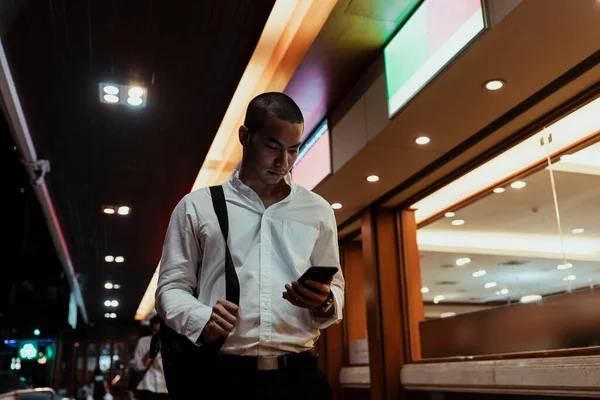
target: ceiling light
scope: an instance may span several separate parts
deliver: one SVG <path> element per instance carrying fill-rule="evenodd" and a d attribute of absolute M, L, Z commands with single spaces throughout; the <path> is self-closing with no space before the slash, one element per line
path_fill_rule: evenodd
<path fill-rule="evenodd" d="M 124 262 L 124 257 L 122 256 L 118 256 L 116 257 L 115 258 L 115 262 L 120 263 Z"/>
<path fill-rule="evenodd" d="M 113 287 L 113 289 L 120 289 L 120 285 L 118 284 L 114 284 Z"/>
<path fill-rule="evenodd" d="M 119 93 L 119 88 L 113 85 L 107 85 L 103 87 L 104 94 L 105 93 L 111 95 L 115 95 Z"/>
<path fill-rule="evenodd" d="M 119 215 L 128 215 L 130 211 L 130 207 L 126 206 L 120 206 L 117 211 Z"/>
<path fill-rule="evenodd" d="M 430 142 L 430 138 L 429 138 L 425 136 L 420 136 L 422 137 L 418 137 L 415 141 L 417 144 L 422 145 L 428 144 Z"/>
<path fill-rule="evenodd" d="M 445 217 L 450 218 L 454 217 L 456 214 L 453 212 L 446 212 L 445 215 Z"/>
<path fill-rule="evenodd" d="M 103 97 L 104 100 L 109 103 L 118 103 L 120 98 L 114 95 L 109 94 L 105 94 Z"/>
<path fill-rule="evenodd" d="M 430 291 L 428 287 L 422 287 L 421 292 L 422 293 L 424 294 L 429 292 Z"/>
<path fill-rule="evenodd" d="M 569 269 L 573 267 L 573 264 L 569 263 L 565 263 L 567 264 L 561 264 L 557 266 L 557 268 L 558 270 L 562 270 Z"/>
<path fill-rule="evenodd" d="M 467 257 L 463 258 L 461 258 L 456 260 L 456 265 L 458 266 L 462 266 L 471 262 L 471 259 Z"/>
<path fill-rule="evenodd" d="M 576 276 L 574 275 L 570 275 L 568 276 L 563 278 L 563 281 L 572 281 L 576 280 Z"/>
<path fill-rule="evenodd" d="M 503 188 L 499 188 L 501 187 L 493 189 L 493 192 L 498 194 L 501 193 L 505 192 L 505 189 Z"/>
<path fill-rule="evenodd" d="M 110 300 L 106 300 L 104 303 L 104 306 L 109 307 L 111 306 L 111 302 Z"/>
<path fill-rule="evenodd" d="M 112 300 L 111 302 L 111 306 L 113 307 L 117 307 L 119 304 L 120 303 L 116 300 Z"/>
<path fill-rule="evenodd" d="M 104 316 L 106 318 L 110 318 L 110 313 L 105 313 Z"/>
<path fill-rule="evenodd" d="M 501 290 L 500 293 L 500 294 L 505 295 L 509 293 L 509 290 L 505 288 Z"/>
<path fill-rule="evenodd" d="M 140 97 L 129 97 L 127 100 L 128 103 L 133 106 L 137 106 L 141 105 L 143 101 L 142 100 Z"/>
<path fill-rule="evenodd" d="M 115 209 L 111 207 L 105 207 L 103 210 L 104 213 L 107 214 L 113 214 L 115 213 Z"/>
<path fill-rule="evenodd" d="M 445 296 L 443 295 L 437 295 L 439 296 L 435 296 L 433 301 L 436 305 L 437 304 L 441 301 L 445 299 Z"/>
<path fill-rule="evenodd" d="M 511 185 L 510 186 L 515 189 L 520 189 L 525 187 L 526 185 L 526 183 L 522 181 L 518 181 L 511 183 Z"/>
<path fill-rule="evenodd" d="M 106 282 L 104 286 L 106 290 L 107 288 L 108 290 L 113 289 L 113 284 L 109 282 Z"/>
<path fill-rule="evenodd" d="M 497 286 L 497 283 L 495 282 L 489 282 L 484 285 L 484 287 L 487 289 L 492 288 Z"/>
<path fill-rule="evenodd" d="M 472 275 L 474 277 L 479 277 L 484 276 L 488 273 L 484 270 L 478 270 L 480 271 L 473 272 Z"/>
<path fill-rule="evenodd" d="M 335 203 L 331 204 L 331 207 L 335 210 L 341 209 L 342 208 L 342 204 L 340 203 Z"/>
<path fill-rule="evenodd" d="M 499 79 L 493 79 L 493 80 L 486 81 L 484 85 L 487 90 L 493 91 L 501 89 L 504 85 L 504 81 Z"/>
<path fill-rule="evenodd" d="M 131 87 L 128 92 L 128 95 L 131 97 L 136 98 L 140 98 L 143 94 L 144 92 L 142 88 L 138 87 Z"/>
<path fill-rule="evenodd" d="M 368 182 L 376 182 L 380 180 L 379 176 L 375 175 L 371 175 L 366 178 Z"/>
<path fill-rule="evenodd" d="M 542 299 L 542 296 L 538 294 L 529 294 L 531 295 L 526 295 L 521 297 L 520 302 L 523 303 L 530 303 L 538 301 Z"/>
<path fill-rule="evenodd" d="M 106 255 L 108 256 L 105 256 L 105 261 L 110 263 L 111 262 L 112 262 L 116 259 L 112 256 L 110 255 Z"/>
<path fill-rule="evenodd" d="M 115 318 L 117 317 L 116 313 L 110 313 L 110 318 L 114 319 Z"/>
<path fill-rule="evenodd" d="M 458 220 L 454 220 L 450 223 L 452 223 L 452 225 L 457 226 L 464 225 L 465 223 L 465 221 L 461 219 L 456 219 Z"/>
<path fill-rule="evenodd" d="M 454 312 L 444 312 L 440 314 L 441 319 L 442 318 L 446 318 L 456 316 L 456 313 Z"/>
<path fill-rule="evenodd" d="M 576 229 L 572 229 L 572 233 L 575 234 L 579 234 L 584 233 L 585 229 L 583 228 L 574 228 Z"/>

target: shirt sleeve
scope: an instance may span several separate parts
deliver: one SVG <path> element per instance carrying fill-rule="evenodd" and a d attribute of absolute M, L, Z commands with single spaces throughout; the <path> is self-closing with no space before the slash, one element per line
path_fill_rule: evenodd
<path fill-rule="evenodd" d="M 338 241 L 337 226 L 333 210 L 327 206 L 327 215 L 322 224 L 319 235 L 311 256 L 311 265 L 334 266 L 338 267 L 338 272 L 334 276 L 331 285 L 331 290 L 334 300 L 334 311 L 332 315 L 327 317 L 322 317 L 312 314 L 312 324 L 317 328 L 324 329 L 335 323 L 341 322 L 343 315 L 345 282 L 340 264 Z"/>
<path fill-rule="evenodd" d="M 181 200 L 172 213 L 164 242 L 160 265 L 156 295 L 156 306 L 157 312 L 164 320 L 166 325 L 178 333 L 185 336 L 196 345 L 200 346 L 199 338 L 202 331 L 209 320 L 212 310 L 209 306 L 200 303 L 193 293 L 198 283 L 197 273 L 202 252 L 197 235 L 198 227 L 195 216 L 195 212 L 189 200 L 189 195 Z"/>

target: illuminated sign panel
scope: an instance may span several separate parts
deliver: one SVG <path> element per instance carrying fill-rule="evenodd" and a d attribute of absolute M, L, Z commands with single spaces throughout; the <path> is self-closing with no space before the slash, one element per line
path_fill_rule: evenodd
<path fill-rule="evenodd" d="M 425 0 L 384 49 L 384 60 L 388 99 L 388 110 L 390 118 L 399 110 L 434 77 L 485 28 L 484 14 L 480 0 Z"/>
<path fill-rule="evenodd" d="M 326 120 L 305 143 L 302 147 L 292 171 L 292 177 L 294 182 L 311 190 L 332 173 L 330 134 Z"/>

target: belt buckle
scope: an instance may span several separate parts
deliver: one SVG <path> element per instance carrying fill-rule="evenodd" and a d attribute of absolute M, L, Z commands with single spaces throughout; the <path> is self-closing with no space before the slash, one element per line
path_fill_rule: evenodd
<path fill-rule="evenodd" d="M 276 356 L 259 356 L 257 359 L 257 370 L 275 370 L 279 369 L 278 357 Z"/>

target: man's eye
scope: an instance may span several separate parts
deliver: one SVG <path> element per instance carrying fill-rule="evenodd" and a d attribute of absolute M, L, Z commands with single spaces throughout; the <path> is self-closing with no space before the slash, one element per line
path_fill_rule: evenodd
<path fill-rule="evenodd" d="M 267 145 L 266 146 L 267 148 L 273 150 L 278 150 L 278 148 L 273 146 Z"/>
<path fill-rule="evenodd" d="M 290 149 L 289 151 L 291 152 L 289 153 L 296 154 L 298 153 L 298 149 Z"/>

